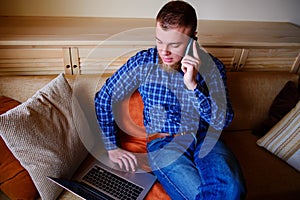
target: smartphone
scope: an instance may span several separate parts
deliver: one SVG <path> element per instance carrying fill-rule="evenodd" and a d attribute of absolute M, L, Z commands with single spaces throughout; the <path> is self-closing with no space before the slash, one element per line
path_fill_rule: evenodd
<path fill-rule="evenodd" d="M 196 41 L 196 47 L 200 58 L 202 54 L 205 53 L 201 48 L 199 44 L 194 38 L 190 38 L 187 46 L 186 49 L 184 56 L 187 55 L 194 57 L 193 46 L 194 41 Z"/>
<path fill-rule="evenodd" d="M 192 38 L 190 38 L 187 46 L 186 49 L 184 56 L 189 55 L 189 56 L 193 56 L 193 42 L 196 41 Z"/>
<path fill-rule="evenodd" d="M 198 54 L 198 55 L 200 59 L 206 56 L 207 58 L 208 53 L 203 50 L 200 46 L 198 42 L 194 38 L 190 38 L 187 46 L 185 52 L 184 56 L 188 55 L 194 57 L 193 46 L 194 41 L 196 41 L 196 46 Z"/>

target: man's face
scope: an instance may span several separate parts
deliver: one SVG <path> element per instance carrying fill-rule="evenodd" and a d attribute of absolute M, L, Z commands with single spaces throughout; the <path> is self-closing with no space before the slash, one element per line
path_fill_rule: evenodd
<path fill-rule="evenodd" d="M 184 55 L 187 44 L 190 38 L 188 35 L 190 32 L 190 28 L 184 27 L 180 27 L 166 30 L 162 29 L 159 22 L 157 22 L 156 27 L 156 44 L 160 58 L 161 58 L 164 64 L 169 65 L 169 66 L 174 65 L 181 61 L 181 60 Z"/>

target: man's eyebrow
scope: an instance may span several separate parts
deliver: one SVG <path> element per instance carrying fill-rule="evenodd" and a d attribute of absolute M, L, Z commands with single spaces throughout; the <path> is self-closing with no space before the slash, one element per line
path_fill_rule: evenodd
<path fill-rule="evenodd" d="M 156 35 L 155 38 L 155 39 L 161 41 Z"/>

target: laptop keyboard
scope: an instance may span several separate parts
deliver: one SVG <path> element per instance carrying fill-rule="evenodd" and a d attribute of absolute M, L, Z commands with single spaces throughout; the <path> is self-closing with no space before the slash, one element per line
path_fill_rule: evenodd
<path fill-rule="evenodd" d="M 133 199 L 131 200 L 137 199 L 137 198 L 143 190 L 143 188 L 133 183 L 129 182 L 129 181 L 118 176 L 98 166 L 94 166 L 82 179 L 86 182 L 117 198 L 122 200 L 124 199 L 128 200 Z"/>

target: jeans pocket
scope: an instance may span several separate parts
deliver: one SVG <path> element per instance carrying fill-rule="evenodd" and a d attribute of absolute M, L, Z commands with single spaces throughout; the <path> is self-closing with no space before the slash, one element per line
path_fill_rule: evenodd
<path fill-rule="evenodd" d="M 147 148 L 148 152 L 151 152 L 156 151 L 162 148 L 173 139 L 170 137 L 166 137 L 164 138 L 158 138 L 147 143 Z"/>

